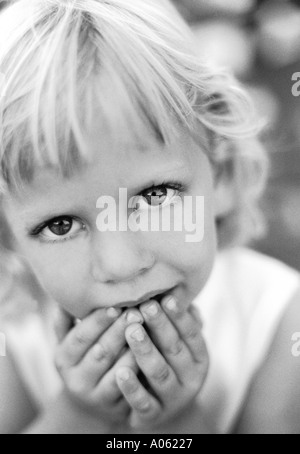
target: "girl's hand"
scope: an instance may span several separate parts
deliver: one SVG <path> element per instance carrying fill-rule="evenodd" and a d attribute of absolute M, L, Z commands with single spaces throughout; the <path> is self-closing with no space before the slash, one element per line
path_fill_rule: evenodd
<path fill-rule="evenodd" d="M 180 414 L 193 401 L 200 391 L 205 381 L 208 370 L 208 355 L 206 347 L 201 331 L 202 327 L 199 317 L 194 308 L 183 312 L 179 308 L 175 298 L 169 296 L 164 299 L 161 306 L 155 301 L 151 301 L 143 305 L 140 309 L 145 320 L 149 335 L 141 325 L 133 324 L 126 329 L 126 339 L 140 369 L 143 373 L 151 390 L 147 389 L 139 380 L 135 371 L 128 367 L 117 368 L 117 382 L 131 408 L 131 425 L 137 427 L 162 425 Z"/>
<path fill-rule="evenodd" d="M 86 409 L 88 409 L 93 413 L 101 415 L 113 422 L 120 422 L 129 416 L 130 408 L 116 383 L 116 369 L 125 367 L 137 372 L 137 365 L 133 355 L 126 346 L 125 334 L 126 328 L 133 323 L 137 326 L 144 321 L 139 310 L 131 309 L 122 314 L 121 310 L 111 308 L 96 311 L 74 327 L 68 315 L 61 313 L 56 328 L 59 344 L 56 354 L 56 366 L 63 380 L 66 389 L 73 398 Z"/>

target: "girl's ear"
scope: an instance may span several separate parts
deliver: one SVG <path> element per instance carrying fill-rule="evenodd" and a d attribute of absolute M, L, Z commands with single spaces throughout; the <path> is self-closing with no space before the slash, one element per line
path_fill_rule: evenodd
<path fill-rule="evenodd" d="M 234 211 L 236 203 L 237 196 L 234 181 L 232 177 L 233 173 L 231 168 L 225 164 L 220 168 L 219 168 L 215 175 L 214 187 L 214 191 L 215 219 L 219 220 L 224 218 Z"/>

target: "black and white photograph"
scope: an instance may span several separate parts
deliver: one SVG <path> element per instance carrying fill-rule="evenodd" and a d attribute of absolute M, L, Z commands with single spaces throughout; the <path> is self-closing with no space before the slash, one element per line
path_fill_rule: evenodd
<path fill-rule="evenodd" d="M 100 449 L 139 452 L 167 449 L 200 449 L 202 435 L 300 435 L 300 0 L 0 0 L 0 435 L 100 435 Z"/>

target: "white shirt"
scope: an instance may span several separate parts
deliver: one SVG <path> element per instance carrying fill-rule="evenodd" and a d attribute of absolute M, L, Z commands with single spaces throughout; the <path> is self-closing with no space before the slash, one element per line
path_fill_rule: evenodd
<path fill-rule="evenodd" d="M 243 248 L 227 250 L 219 254 L 212 274 L 206 287 L 196 299 L 194 303 L 199 310 L 204 322 L 204 333 L 210 356 L 210 370 L 207 381 L 199 397 L 208 425 L 217 433 L 229 433 L 244 404 L 251 382 L 267 356 L 281 319 L 293 297 L 300 287 L 299 273 L 275 260 Z M 32 313 L 24 322 L 7 326 L 7 340 L 10 350 L 14 356 L 14 360 L 26 387 L 39 407 L 44 408 L 60 392 L 62 384 L 54 366 L 53 358 L 54 344 L 53 336 L 40 316 Z"/>

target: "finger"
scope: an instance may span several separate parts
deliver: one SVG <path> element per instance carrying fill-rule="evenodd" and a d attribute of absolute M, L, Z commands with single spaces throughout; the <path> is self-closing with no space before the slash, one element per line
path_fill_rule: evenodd
<path fill-rule="evenodd" d="M 101 400 L 105 406 L 110 406 L 118 402 L 122 399 L 125 399 L 118 385 L 116 378 L 116 373 L 118 369 L 124 368 L 130 368 L 134 373 L 138 374 L 138 367 L 132 352 L 127 348 L 122 356 L 117 362 L 107 373 L 100 382 L 94 390 L 92 394 L 93 398 L 97 401 Z"/>
<path fill-rule="evenodd" d="M 138 379 L 136 374 L 128 367 L 122 367 L 117 370 L 116 375 L 116 379 L 119 387 L 124 397 L 130 406 L 133 412 L 133 417 L 131 420 L 131 424 L 135 427 L 147 421 L 155 419 L 161 413 L 161 405 L 158 400 L 153 397 L 143 386 Z"/>
<path fill-rule="evenodd" d="M 98 360 L 106 364 L 106 369 L 110 368 L 119 358 L 125 345 L 126 345 L 125 332 L 128 326 L 132 324 L 142 324 L 144 321 L 142 315 L 139 310 L 135 309 L 131 309 L 122 314 L 122 315 L 101 337 L 98 341 L 93 348 L 94 355 L 97 357 L 98 355 Z"/>
<path fill-rule="evenodd" d="M 59 350 L 57 361 L 58 367 L 61 365 L 66 368 L 74 366 L 78 364 L 103 333 L 121 316 L 121 310 L 111 308 L 109 309 L 104 309 L 98 310 L 89 315 L 87 318 L 77 324 L 69 333 L 65 339 Z"/>
<path fill-rule="evenodd" d="M 131 411 L 130 406 L 124 397 L 117 383 L 116 376 L 116 372 L 118 368 L 127 367 L 134 371 L 136 373 L 138 373 L 138 367 L 131 351 L 127 347 L 124 353 L 113 368 L 109 370 L 98 385 L 92 392 L 89 399 L 96 408 L 102 407 L 104 414 L 108 411 L 110 420 L 113 418 L 114 422 L 123 421 L 129 418 Z"/>
<path fill-rule="evenodd" d="M 120 316 L 111 326 L 110 326 L 90 349 L 80 362 L 68 370 L 66 380 L 69 376 L 74 388 L 74 380 L 78 383 L 85 383 L 85 390 L 90 390 L 96 387 L 100 381 L 109 370 L 118 360 L 126 344 L 125 333 L 126 328 L 133 322 L 142 324 L 143 320 L 141 313 L 136 309 L 131 309 Z"/>
<path fill-rule="evenodd" d="M 179 306 L 178 302 L 174 296 L 168 296 L 162 300 L 162 306 L 170 319 L 178 330 L 182 339 L 188 346 L 194 359 L 198 363 L 206 363 L 207 361 L 208 355 L 205 342 L 201 330 L 202 326 L 190 311 L 182 311 Z"/>
<path fill-rule="evenodd" d="M 63 340 L 74 326 L 74 318 L 72 317 L 66 312 L 58 308 L 57 309 L 54 318 L 54 327 L 58 342 L 61 343 Z"/>
<path fill-rule="evenodd" d="M 186 344 L 182 340 L 176 328 L 156 301 L 151 301 L 142 305 L 140 309 L 142 314 L 149 329 L 151 338 L 156 346 L 174 371 L 178 379 L 181 383 L 185 380 L 188 372 L 194 360 L 190 351 Z"/>
<path fill-rule="evenodd" d="M 203 326 L 203 321 L 201 317 L 200 312 L 194 305 L 191 305 L 189 309 L 189 311 L 191 315 L 197 322 L 199 324 L 200 330 L 203 330 L 204 324 Z"/>
<path fill-rule="evenodd" d="M 158 350 L 149 337 L 145 330 L 141 325 L 133 324 L 128 327 L 125 334 L 129 346 L 134 355 L 134 356 L 139 367 L 144 374 L 155 394 L 163 401 L 171 394 L 176 386 L 178 386 L 178 381 L 175 373 Z"/>

